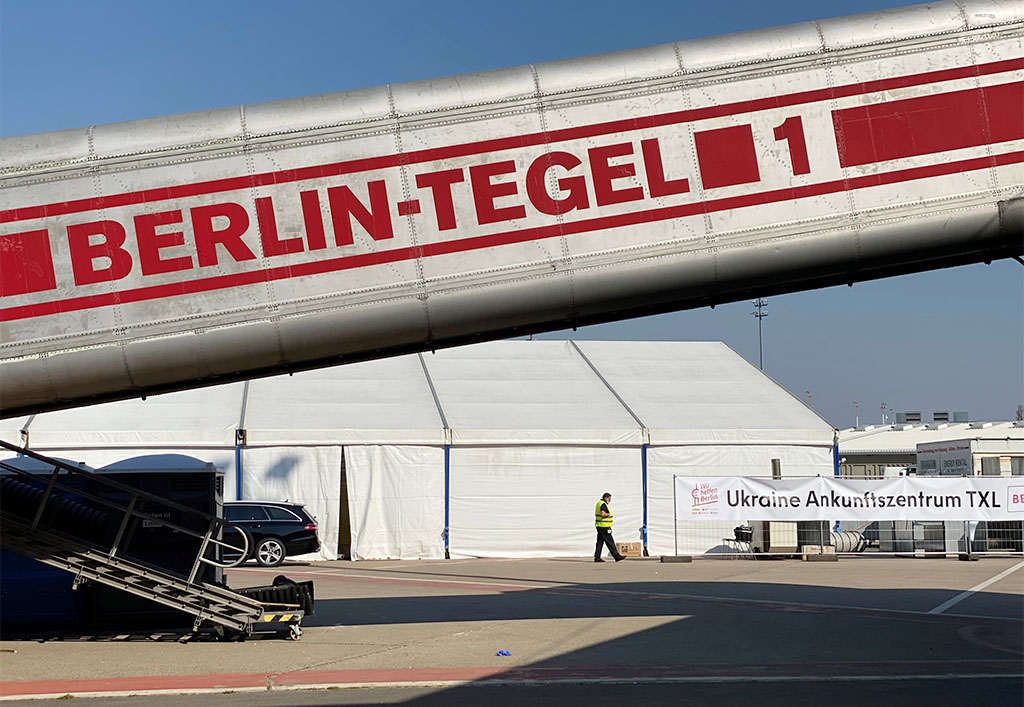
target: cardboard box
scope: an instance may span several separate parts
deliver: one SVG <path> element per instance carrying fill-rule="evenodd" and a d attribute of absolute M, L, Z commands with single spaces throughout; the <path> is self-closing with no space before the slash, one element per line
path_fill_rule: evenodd
<path fill-rule="evenodd" d="M 802 545 L 800 552 L 803 554 L 835 554 L 835 547 L 830 545 L 826 546 L 812 545 Z"/>
<path fill-rule="evenodd" d="M 642 544 L 638 542 L 631 542 L 629 543 L 615 543 L 619 554 L 629 557 L 642 557 Z"/>

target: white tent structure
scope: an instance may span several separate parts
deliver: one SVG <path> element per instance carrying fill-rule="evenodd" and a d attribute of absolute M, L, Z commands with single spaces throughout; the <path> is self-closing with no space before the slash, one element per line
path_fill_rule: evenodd
<path fill-rule="evenodd" d="M 833 474 L 834 431 L 825 421 L 722 343 L 504 341 L 349 365 L 298 374 L 0 421 L 0 438 L 99 467 L 128 457 L 159 452 L 187 454 L 211 462 L 225 472 L 225 498 L 303 502 L 320 520 L 323 558 L 336 559 L 340 534 L 351 558 L 528 557 L 587 555 L 593 547 L 593 508 L 601 492 L 614 493 L 615 535 L 619 542 L 646 540 L 650 555 L 703 549 L 677 547 L 672 476 L 771 475 L 771 459 L 779 459 L 785 477 Z"/>

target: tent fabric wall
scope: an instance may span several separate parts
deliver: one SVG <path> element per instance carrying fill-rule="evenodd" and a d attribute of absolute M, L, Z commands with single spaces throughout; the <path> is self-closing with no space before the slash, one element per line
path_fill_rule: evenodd
<path fill-rule="evenodd" d="M 282 501 L 303 504 L 308 512 L 318 520 L 321 551 L 299 558 L 332 560 L 338 558 L 339 516 L 342 448 L 338 447 L 246 447 L 242 454 L 242 496 L 244 500 Z"/>
<path fill-rule="evenodd" d="M 39 415 L 0 423 L 0 437 L 19 444 L 26 428 L 30 448 L 99 466 L 141 454 L 178 453 L 209 461 L 225 473 L 225 500 L 289 500 L 305 503 L 321 524 L 322 558 L 336 558 L 341 518 L 341 468 L 345 461 L 352 558 L 442 558 L 445 515 L 445 447 L 450 444 L 450 555 L 464 557 L 587 556 L 593 547 L 593 507 L 600 492 L 614 493 L 616 540 L 637 541 L 643 519 L 643 445 L 649 446 L 649 547 L 652 554 L 672 551 L 671 473 L 765 475 L 772 457 L 782 459 L 784 476 L 832 474 L 833 429 L 814 412 L 720 342 L 502 341 L 397 357 Z M 236 440 L 241 440 L 242 489 L 236 492 Z"/>
<path fill-rule="evenodd" d="M 614 530 L 616 542 L 637 541 L 642 518 L 642 475 L 640 447 L 517 446 L 453 448 L 451 454 L 451 490 L 450 557 L 552 557 L 585 556 L 591 553 L 595 545 L 594 510 L 597 501 L 604 492 L 613 493 Z"/>
<path fill-rule="evenodd" d="M 711 521 L 690 521 L 674 518 L 674 503 L 673 476 L 743 476 L 772 478 L 771 459 L 779 458 L 783 479 L 831 474 L 832 454 L 830 447 L 775 445 L 696 445 L 692 446 L 652 447 L 648 448 L 648 518 L 649 528 L 648 547 L 650 554 L 669 555 L 678 550 L 681 554 L 704 553 L 719 545 L 721 538 L 732 536 L 732 527 L 737 524 Z M 673 535 L 674 531 L 678 536 L 678 548 Z"/>
<path fill-rule="evenodd" d="M 432 559 L 444 557 L 444 449 L 438 446 L 346 446 L 344 453 L 352 543 L 351 559 Z"/>

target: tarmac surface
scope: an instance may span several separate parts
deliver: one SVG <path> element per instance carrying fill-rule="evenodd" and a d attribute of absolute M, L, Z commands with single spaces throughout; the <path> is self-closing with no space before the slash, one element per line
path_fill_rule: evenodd
<path fill-rule="evenodd" d="M 814 701 L 835 704 L 940 704 L 955 700 L 992 704 L 1024 704 L 1024 562 L 1020 557 L 979 560 L 844 557 L 837 562 L 766 561 L 702 559 L 689 563 L 660 563 L 655 557 L 597 564 L 585 559 L 488 560 L 292 563 L 271 570 L 250 565 L 227 572 L 232 587 L 266 585 L 277 575 L 316 582 L 316 613 L 304 620 L 302 640 L 252 639 L 244 642 L 121 640 L 9 640 L 0 642 L 0 700 L 37 705 L 68 695 L 94 698 L 89 705 L 164 705 L 489 704 L 624 704 L 731 704 L 788 705 Z"/>

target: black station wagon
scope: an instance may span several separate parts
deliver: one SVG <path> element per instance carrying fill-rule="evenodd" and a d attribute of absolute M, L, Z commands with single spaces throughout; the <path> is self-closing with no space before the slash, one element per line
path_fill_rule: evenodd
<path fill-rule="evenodd" d="M 286 557 L 315 552 L 321 547 L 317 534 L 318 526 L 315 519 L 307 513 L 301 504 L 265 502 L 241 501 L 225 503 L 223 507 L 224 519 L 249 535 L 249 559 L 255 559 L 260 565 L 271 567 L 280 565 Z M 236 532 L 229 528 L 224 531 L 224 541 L 241 544 Z M 225 553 L 225 560 L 237 559 L 237 554 L 233 557 Z"/>

